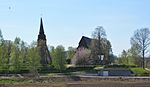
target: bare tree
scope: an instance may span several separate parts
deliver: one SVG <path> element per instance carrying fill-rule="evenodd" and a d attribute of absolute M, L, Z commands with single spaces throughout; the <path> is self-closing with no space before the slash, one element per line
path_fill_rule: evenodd
<path fill-rule="evenodd" d="M 136 43 L 137 49 L 141 55 L 142 57 L 142 67 L 145 68 L 145 56 L 148 52 L 150 45 L 150 30 L 147 28 L 143 28 L 136 30 L 133 36 L 132 38 L 131 36 L 131 45 L 135 45 Z"/>
<path fill-rule="evenodd" d="M 106 38 L 106 33 L 103 27 L 101 26 L 97 26 L 99 27 L 95 28 L 95 30 L 92 35 L 93 39 L 91 45 L 91 57 L 94 58 L 95 64 L 108 64 L 109 63 L 108 60 L 110 59 L 108 59 L 110 51 L 111 51 L 111 44 Z M 102 58 L 103 55 L 104 58 Z"/>
<path fill-rule="evenodd" d="M 97 47 L 99 51 L 99 55 L 103 54 L 102 53 L 101 47 L 102 48 L 101 44 L 102 38 L 105 38 L 106 37 L 106 33 L 103 27 L 101 26 L 97 26 L 99 27 L 95 28 L 95 30 L 92 35 L 93 38 L 97 41 L 98 41 L 97 45 L 98 43 L 98 47 Z"/>

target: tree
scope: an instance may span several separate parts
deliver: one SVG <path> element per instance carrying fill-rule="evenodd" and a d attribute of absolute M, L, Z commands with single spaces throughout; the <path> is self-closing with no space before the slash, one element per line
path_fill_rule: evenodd
<path fill-rule="evenodd" d="M 123 50 L 119 58 L 118 57 L 118 62 L 119 64 L 130 65 L 136 65 L 134 62 L 134 58 L 133 57 L 130 49 L 126 50 L 128 51 L 124 50 Z"/>
<path fill-rule="evenodd" d="M 2 31 L 0 29 L 0 44 L 1 46 L 4 41 L 3 34 L 2 36 Z"/>
<path fill-rule="evenodd" d="M 52 57 L 55 57 L 55 47 L 54 46 L 50 46 L 50 53 Z"/>
<path fill-rule="evenodd" d="M 104 60 L 103 58 L 104 62 L 102 63 L 107 64 L 111 63 L 110 55 L 112 55 L 112 50 L 110 41 L 105 38 L 103 38 L 101 42 L 102 48 L 101 46 L 102 52 L 103 56 L 104 54 Z"/>
<path fill-rule="evenodd" d="M 129 49 L 133 58 L 134 62 L 134 64 L 138 66 L 142 66 L 142 59 L 141 58 L 139 46 L 136 44 L 132 44 L 131 48 Z"/>
<path fill-rule="evenodd" d="M 64 69 L 65 71 L 66 57 L 65 50 L 63 46 L 62 45 L 58 45 L 60 46 L 57 46 L 55 50 L 54 50 L 52 54 L 53 62 L 52 62 L 54 67 L 60 71 L 61 73 Z"/>
<path fill-rule="evenodd" d="M 27 56 L 29 59 L 28 63 L 29 61 L 29 69 L 32 74 L 35 78 L 38 78 L 39 77 L 38 70 L 38 68 L 39 70 L 41 66 L 40 61 L 40 57 L 39 52 L 37 47 L 32 47 L 28 49 L 28 55 Z"/>
<path fill-rule="evenodd" d="M 23 41 L 21 41 L 20 46 L 21 47 L 20 50 L 20 56 L 19 56 L 21 60 L 22 58 L 21 67 L 22 65 L 21 69 L 22 67 L 22 71 L 23 69 L 26 70 L 27 70 L 29 60 L 27 56 L 28 52 L 27 53 L 28 49 L 27 44 Z"/>
<path fill-rule="evenodd" d="M 68 47 L 67 56 L 67 63 L 70 64 L 71 63 L 71 59 L 72 59 L 75 53 L 75 48 L 71 47 Z"/>
<path fill-rule="evenodd" d="M 98 26 L 95 30 L 92 35 L 93 39 L 97 41 L 93 41 L 96 42 L 97 42 L 97 46 L 98 54 L 101 55 L 102 53 L 102 49 L 101 51 L 102 47 L 101 44 L 102 38 L 105 38 L 106 37 L 106 33 L 103 27 L 102 26 Z"/>
<path fill-rule="evenodd" d="M 110 60 L 110 52 L 112 51 L 111 48 L 111 44 L 106 38 L 106 33 L 103 27 L 102 26 L 98 26 L 93 33 L 92 36 L 93 37 L 90 49 L 91 49 L 91 56 L 93 59 L 93 64 L 109 64 L 110 63 L 109 58 Z M 104 58 L 102 58 L 103 55 Z"/>
<path fill-rule="evenodd" d="M 0 46 L 0 56 L 1 64 L 0 62 L 1 66 L 1 69 L 8 72 L 9 71 L 10 59 L 11 55 L 9 54 L 11 54 L 12 42 L 8 40 L 6 40 L 2 43 L 4 44 Z"/>
<path fill-rule="evenodd" d="M 0 70 L 4 72 L 5 70 L 5 73 L 8 73 L 10 68 L 10 62 L 11 64 L 10 60 L 11 54 L 10 56 L 12 47 L 12 42 L 9 40 L 4 40 L 1 30 L 0 31 Z"/>
<path fill-rule="evenodd" d="M 142 67 L 145 68 L 145 55 L 148 53 L 150 44 L 150 30 L 147 28 L 140 28 L 142 29 L 137 29 L 134 34 L 132 38 L 131 36 L 131 45 L 136 45 L 137 46 L 137 50 L 139 50 L 140 54 L 141 52 L 142 60 Z"/>
<path fill-rule="evenodd" d="M 20 56 L 20 45 L 21 39 L 18 37 L 16 37 L 12 46 L 11 58 L 11 62 L 12 66 L 11 68 L 13 71 L 17 71 L 17 72 L 21 70 L 21 67 L 23 60 Z"/>
<path fill-rule="evenodd" d="M 119 56 L 118 62 L 119 64 L 123 64 L 127 65 L 128 63 L 128 53 L 124 50 L 123 50 L 120 57 Z"/>
<path fill-rule="evenodd" d="M 109 55 L 109 60 L 111 64 L 113 64 L 117 63 L 117 59 L 118 57 L 112 53 Z"/>

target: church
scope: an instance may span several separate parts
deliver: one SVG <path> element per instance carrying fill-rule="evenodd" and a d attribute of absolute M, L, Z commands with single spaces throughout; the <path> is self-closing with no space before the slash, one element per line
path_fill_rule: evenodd
<path fill-rule="evenodd" d="M 84 36 L 83 35 L 80 41 L 79 40 L 78 46 L 75 53 L 74 57 L 72 59 L 72 64 L 77 65 L 83 65 L 81 64 L 90 65 L 97 64 L 106 65 L 110 63 L 110 58 L 109 60 L 111 53 L 111 46 L 110 42 L 106 39 L 102 39 L 102 43 L 101 43 L 103 47 L 102 47 L 101 51 L 102 50 L 101 56 L 100 54 L 99 56 L 97 45 L 98 47 L 97 43 L 93 42 L 95 41 L 99 41 L 98 40 Z M 103 48 L 104 47 L 106 48 Z"/>

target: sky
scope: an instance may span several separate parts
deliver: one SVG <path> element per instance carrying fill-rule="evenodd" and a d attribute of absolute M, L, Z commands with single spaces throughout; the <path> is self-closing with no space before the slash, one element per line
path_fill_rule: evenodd
<path fill-rule="evenodd" d="M 113 53 L 116 55 L 122 54 L 121 53 L 123 49 L 127 50 L 131 47 L 130 43 L 130 39 L 133 35 L 135 30 L 142 28 L 150 28 L 150 0 L 0 0 L 0 28 L 3 34 L 4 39 L 10 40 L 14 40 L 16 36 L 21 38 L 21 39 L 29 44 L 33 41 L 36 41 L 38 36 L 40 25 L 40 19 L 42 16 L 46 37 L 47 35 L 47 44 L 52 46 L 63 45 L 66 49 L 66 51 L 69 46 L 76 47 L 77 47 L 80 40 L 82 36 L 92 37 L 91 36 L 92 32 L 94 31 L 97 26 L 102 26 L 106 30 L 107 38 L 111 43 L 112 45 Z"/>

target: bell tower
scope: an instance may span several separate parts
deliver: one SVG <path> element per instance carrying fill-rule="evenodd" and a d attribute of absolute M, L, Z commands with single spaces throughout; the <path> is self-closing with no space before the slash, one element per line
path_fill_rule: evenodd
<path fill-rule="evenodd" d="M 40 58 L 41 56 L 41 61 L 40 61 L 43 66 L 46 66 L 52 62 L 51 58 L 47 45 L 46 40 L 47 42 L 46 38 L 46 34 L 45 36 L 44 30 L 42 18 L 41 17 L 40 28 L 39 33 L 37 41 L 37 46 L 39 50 Z"/>

